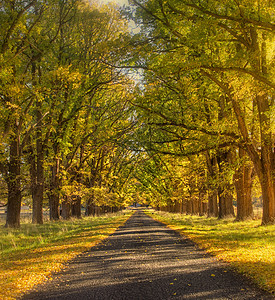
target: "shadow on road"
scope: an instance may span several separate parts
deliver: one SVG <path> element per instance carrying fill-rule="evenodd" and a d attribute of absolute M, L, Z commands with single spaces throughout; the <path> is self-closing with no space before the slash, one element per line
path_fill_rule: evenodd
<path fill-rule="evenodd" d="M 125 300 L 202 299 L 275 299 L 270 295 L 256 288 L 240 275 L 235 273 L 224 264 L 219 262 L 199 248 L 191 241 L 146 215 L 141 211 L 136 211 L 130 219 L 111 236 L 98 245 L 69 263 L 67 268 L 55 276 L 53 280 L 43 285 L 37 286 L 36 290 L 23 297 L 24 300 L 31 299 L 72 299 Z"/>

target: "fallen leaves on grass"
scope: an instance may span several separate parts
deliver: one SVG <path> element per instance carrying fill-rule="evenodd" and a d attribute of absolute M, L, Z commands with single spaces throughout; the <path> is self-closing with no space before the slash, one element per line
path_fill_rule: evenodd
<path fill-rule="evenodd" d="M 240 272 L 251 278 L 256 283 L 263 288 L 271 292 L 275 293 L 275 225 L 265 226 L 260 226 L 260 220 L 254 220 L 243 222 L 234 222 L 234 219 L 228 220 L 218 220 L 214 218 L 209 218 L 193 216 L 186 216 L 179 214 L 166 213 L 158 212 L 154 212 L 153 218 L 166 224 L 170 228 L 178 231 L 184 236 L 186 236 L 194 241 L 208 252 L 215 255 L 219 259 L 223 260 L 229 263 Z"/>
<path fill-rule="evenodd" d="M 65 263 L 98 243 L 111 234 L 121 225 L 127 220 L 130 215 L 127 215 L 119 215 L 108 218 L 101 218 L 99 226 L 96 226 L 96 218 L 93 225 L 92 220 L 86 221 L 77 221 L 82 231 L 77 230 L 77 225 L 73 227 L 75 231 L 70 234 L 70 227 L 63 231 L 64 235 L 60 234 L 60 238 L 48 243 L 44 243 L 36 248 L 20 250 L 14 249 L 4 254 L 0 264 L 0 300 L 13 300 L 25 293 L 36 285 L 50 279 L 52 274 L 59 271 L 65 267 Z M 84 231 L 82 222 L 87 222 L 87 226 Z"/>

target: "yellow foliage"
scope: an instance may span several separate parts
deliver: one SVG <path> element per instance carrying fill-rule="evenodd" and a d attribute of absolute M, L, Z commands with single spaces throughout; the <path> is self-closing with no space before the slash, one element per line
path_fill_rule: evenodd
<path fill-rule="evenodd" d="M 16 299 L 21 295 L 25 293 L 36 285 L 50 279 L 52 274 L 59 271 L 65 267 L 65 263 L 98 243 L 112 233 L 128 219 L 129 214 L 119 214 L 112 217 L 111 223 L 109 217 L 101 217 L 102 224 L 94 227 L 90 220 L 89 226 L 90 230 L 80 232 L 68 237 L 59 242 L 53 242 L 37 248 L 28 250 L 15 251 L 5 255 L 0 263 L 0 300 L 12 300 Z"/>
<path fill-rule="evenodd" d="M 234 222 L 234 219 L 225 221 L 201 217 L 184 216 L 179 214 L 174 214 L 155 212 L 153 217 L 166 224 L 172 229 L 176 230 L 193 240 L 208 252 L 215 255 L 219 259 L 226 261 L 236 268 L 239 272 L 243 273 L 264 289 L 275 292 L 275 246 L 274 242 L 275 232 L 275 225 L 265 227 L 260 225 L 260 220 L 255 220 L 244 222 Z"/>

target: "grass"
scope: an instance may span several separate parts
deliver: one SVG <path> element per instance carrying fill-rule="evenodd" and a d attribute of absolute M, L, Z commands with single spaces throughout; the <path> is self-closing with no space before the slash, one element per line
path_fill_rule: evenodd
<path fill-rule="evenodd" d="M 176 230 L 193 240 L 201 247 L 218 258 L 227 262 L 233 267 L 251 279 L 262 288 L 272 293 L 275 293 L 275 225 L 261 226 L 261 220 L 254 220 L 242 222 L 236 222 L 232 219 L 220 220 L 213 218 L 202 217 L 160 212 L 146 212 L 154 218 L 166 224 L 171 228 Z"/>
<path fill-rule="evenodd" d="M 0 253 L 1 257 L 0 266 L 0 299 L 5 300 L 10 300 L 15 299 L 30 289 L 35 285 L 51 278 L 51 274 L 60 270 L 65 267 L 66 262 L 95 245 L 112 233 L 130 217 L 131 212 L 122 212 L 114 214 L 97 217 L 86 217 L 82 219 L 74 219 L 67 221 L 48 222 L 42 225 L 22 224 L 20 229 L 8 229 L 0 226 Z"/>

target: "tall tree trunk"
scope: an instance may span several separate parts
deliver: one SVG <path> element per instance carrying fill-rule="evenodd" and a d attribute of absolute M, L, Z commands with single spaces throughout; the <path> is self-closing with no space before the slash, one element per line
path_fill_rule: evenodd
<path fill-rule="evenodd" d="M 274 136 L 271 131 L 271 108 L 274 104 L 274 95 L 271 90 L 268 94 L 266 87 L 260 80 L 254 80 L 254 87 L 256 92 L 257 90 L 256 100 L 261 137 L 260 142 L 261 146 L 260 150 L 251 137 L 251 130 L 248 130 L 244 112 L 236 96 L 235 96 L 233 88 L 225 84 L 212 74 L 202 71 L 203 74 L 207 76 L 217 84 L 226 94 L 232 102 L 234 112 L 238 123 L 238 127 L 243 139 L 245 148 L 249 156 L 253 163 L 261 185 L 263 202 L 263 211 L 262 224 L 275 224 L 275 161 Z M 251 25 L 250 28 L 250 42 L 247 47 L 248 53 L 250 54 L 249 61 L 254 73 L 260 78 L 268 77 L 266 65 L 265 33 L 262 36 L 260 40 L 258 37 L 257 29 Z M 262 44 L 260 48 L 259 40 L 262 41 Z"/>
<path fill-rule="evenodd" d="M 274 99 L 269 100 L 267 94 L 263 95 L 258 95 L 256 98 L 259 114 L 260 121 L 261 143 L 261 167 L 258 168 L 258 174 L 262 190 L 263 204 L 263 213 L 262 224 L 275 224 L 275 154 L 274 143 L 271 130 L 271 126 L 270 107 L 269 101 L 274 103 Z"/>
<path fill-rule="evenodd" d="M 206 214 L 207 210 L 205 210 L 205 191 L 201 191 L 199 197 L 199 215 L 202 216 Z"/>
<path fill-rule="evenodd" d="M 28 162 L 30 166 L 30 174 L 31 184 L 30 189 L 31 191 L 33 208 L 32 215 L 32 223 L 35 224 L 43 224 L 43 200 L 44 184 L 44 180 L 43 159 L 44 157 L 42 153 L 43 158 L 41 160 L 41 153 L 37 153 L 37 155 L 35 155 L 33 147 L 31 144 L 31 140 L 29 140 L 29 144 L 27 150 L 28 154 L 27 156 Z"/>
<path fill-rule="evenodd" d="M 68 219 L 71 217 L 71 203 L 70 198 L 69 200 L 67 196 L 65 196 L 61 204 L 61 214 L 62 218 L 67 220 Z"/>
<path fill-rule="evenodd" d="M 216 190 L 210 190 L 208 194 L 208 208 L 207 213 L 208 217 L 218 217 L 218 191 Z"/>
<path fill-rule="evenodd" d="M 215 178 L 217 171 L 217 161 L 216 156 L 212 157 L 210 157 L 210 155 L 209 151 L 206 151 L 205 156 L 206 156 L 206 160 L 208 173 L 208 183 L 209 188 L 208 195 L 208 217 L 218 217 L 218 204 L 217 200 L 218 196 L 218 192 L 215 187 L 210 183 L 215 180 Z"/>
<path fill-rule="evenodd" d="M 218 216 L 220 219 L 228 217 L 232 217 L 235 216 L 233 204 L 233 196 L 231 191 L 226 189 L 227 188 L 223 189 L 219 188 L 218 190 L 219 202 L 219 216 Z"/>
<path fill-rule="evenodd" d="M 80 196 L 76 196 L 76 199 L 73 200 L 72 205 L 72 216 L 79 218 L 81 218 L 81 198 Z"/>
<path fill-rule="evenodd" d="M 274 174 L 275 170 L 275 161 L 274 142 L 271 130 L 271 108 L 274 103 L 274 94 L 267 94 L 266 89 L 261 86 L 256 80 L 255 82 L 255 86 L 258 90 L 258 94 L 256 96 L 256 102 L 258 111 L 258 115 L 260 127 L 261 141 L 261 153 L 260 157 L 255 149 L 253 149 L 253 145 L 248 144 L 247 149 L 253 163 L 261 184 L 263 201 L 263 211 L 262 224 L 275 224 L 275 178 Z M 253 26 L 250 27 L 251 47 L 250 51 L 251 53 L 251 64 L 255 72 L 261 76 L 267 76 L 266 57 L 266 36 L 264 32 L 259 39 L 257 29 Z M 239 115 L 240 122 L 243 121 L 242 133 L 247 141 L 249 139 L 247 130 L 244 122 Z"/>
<path fill-rule="evenodd" d="M 44 160 L 44 153 L 42 137 L 42 111 L 42 104 L 40 100 L 36 99 L 35 105 L 36 111 L 36 122 L 37 126 L 35 128 L 36 150 L 35 152 L 29 138 L 29 155 L 28 157 L 30 165 L 31 185 L 31 190 L 33 207 L 32 216 L 32 224 L 43 224 L 43 211 L 44 177 L 44 168 L 43 164 Z M 39 77 L 41 77 L 40 71 L 35 60 L 32 60 L 32 82 L 33 86 L 37 86 L 37 69 Z M 35 52 L 33 56 L 37 55 Z"/>
<path fill-rule="evenodd" d="M 253 163 L 261 185 L 262 194 L 263 202 L 263 211 L 262 224 L 275 224 L 275 181 L 274 177 L 275 167 L 275 156 L 274 149 L 272 144 L 271 133 L 266 134 L 261 127 L 262 132 L 260 157 L 255 147 L 251 141 L 247 130 L 245 122 L 242 116 L 241 110 L 237 102 L 233 98 L 233 103 L 236 115 L 238 119 L 240 131 L 241 131 L 243 136 L 246 143 L 246 149 L 249 156 Z"/>
<path fill-rule="evenodd" d="M 36 105 L 36 118 L 38 126 L 36 128 L 36 173 L 37 171 L 36 178 L 36 183 L 35 194 L 33 200 L 33 217 L 32 222 L 35 223 L 39 224 L 43 224 L 43 208 L 44 186 L 44 150 L 42 136 L 42 114 L 41 109 L 42 111 L 42 105 L 41 101 L 37 98 Z"/>
<path fill-rule="evenodd" d="M 231 164 L 231 154 L 230 150 L 223 150 L 225 151 L 221 152 L 217 155 L 217 159 L 219 168 L 219 174 L 221 178 L 222 176 L 222 181 L 219 186 L 218 190 L 219 206 L 219 213 L 218 217 L 221 218 L 231 217 L 235 216 L 233 204 L 233 197 L 231 185 L 225 177 L 225 166 Z"/>
<path fill-rule="evenodd" d="M 192 214 L 192 200 L 187 200 L 186 205 L 186 214 L 189 214 L 187 215 Z"/>
<path fill-rule="evenodd" d="M 89 199 L 86 204 L 86 211 L 85 213 L 87 216 L 94 215 L 94 205 L 92 199 Z"/>
<path fill-rule="evenodd" d="M 32 223 L 37 224 L 43 224 L 43 207 L 44 187 L 44 168 L 43 164 L 44 156 L 43 150 L 41 149 L 42 145 L 41 146 L 41 141 L 38 140 L 37 143 L 40 145 L 37 145 L 37 163 L 36 172 L 37 170 L 36 179 L 36 184 L 33 196 L 33 210 Z"/>
<path fill-rule="evenodd" d="M 239 149 L 239 154 L 240 158 L 244 164 L 237 169 L 234 175 L 234 182 L 236 190 L 237 198 L 237 214 L 236 221 L 243 221 L 247 219 L 251 219 L 253 216 L 252 193 L 252 177 L 253 169 L 252 165 L 248 163 L 243 161 L 246 155 L 245 151 L 243 149 Z"/>
<path fill-rule="evenodd" d="M 176 201 L 176 212 L 179 213 L 180 211 L 181 203 L 178 201 Z"/>
<path fill-rule="evenodd" d="M 56 157 L 54 166 L 52 166 L 52 170 L 50 186 L 49 198 L 50 214 L 50 219 L 53 220 L 58 220 L 60 215 L 59 208 L 59 204 L 60 200 L 59 193 L 60 186 L 59 177 L 59 171 L 60 159 Z"/>
<path fill-rule="evenodd" d="M 10 158 L 8 166 L 8 174 L 7 178 L 8 192 L 7 215 L 6 220 L 6 227 L 12 227 L 16 228 L 20 227 L 20 219 L 21 201 L 22 197 L 21 192 L 21 182 L 20 178 L 21 174 L 21 167 L 20 142 L 19 129 L 17 125 L 13 125 L 13 133 L 11 137 L 10 146 Z"/>
<path fill-rule="evenodd" d="M 262 191 L 263 205 L 263 211 L 262 224 L 274 224 L 275 222 L 275 165 L 275 154 L 274 149 L 272 153 L 272 147 L 263 143 L 261 152 L 262 156 L 261 163 L 261 168 L 259 168 L 258 173 L 260 181 Z"/>
<path fill-rule="evenodd" d="M 199 200 L 197 196 L 194 196 L 194 197 L 191 202 L 192 202 L 192 215 L 198 215 L 199 213 Z"/>
<path fill-rule="evenodd" d="M 257 105 L 259 122 L 260 126 L 261 142 L 260 156 L 254 146 L 250 139 L 246 125 L 241 113 L 241 109 L 233 97 L 233 103 L 236 115 L 238 119 L 240 130 L 246 142 L 247 151 L 253 163 L 261 185 L 263 202 L 263 211 L 262 224 L 275 224 L 275 156 L 274 143 L 274 136 L 272 132 L 271 119 L 271 109 L 274 104 L 274 94 L 268 94 L 263 86 L 256 81 L 255 82 L 255 86 L 258 90 L 256 97 L 256 103 Z M 251 47 L 250 51 L 251 53 L 251 64 L 254 70 L 254 72 L 264 77 L 268 75 L 266 65 L 266 37 L 264 32 L 259 40 L 256 28 L 252 26 L 250 27 Z"/>
<path fill-rule="evenodd" d="M 186 201 L 184 198 L 181 203 L 181 212 L 180 210 L 181 214 L 186 214 Z"/>

